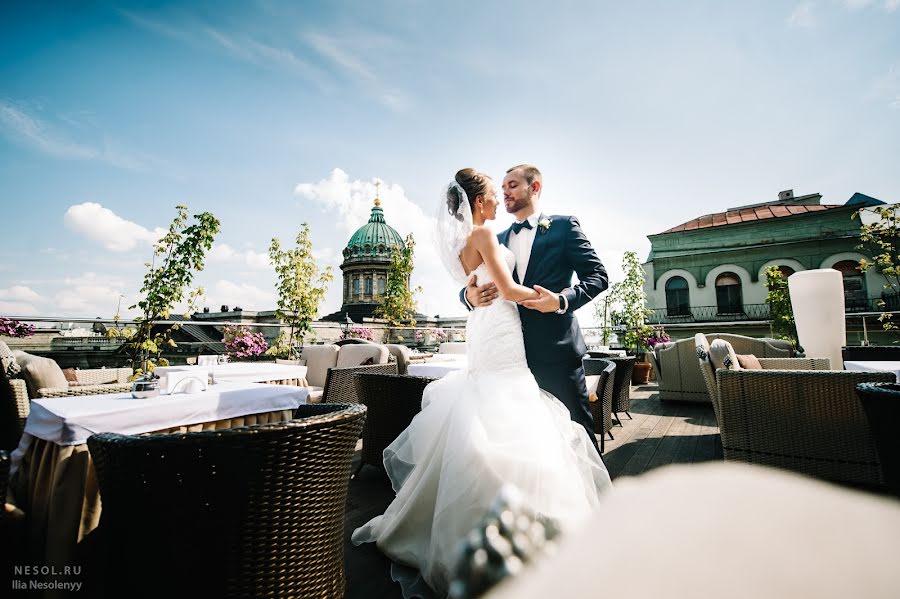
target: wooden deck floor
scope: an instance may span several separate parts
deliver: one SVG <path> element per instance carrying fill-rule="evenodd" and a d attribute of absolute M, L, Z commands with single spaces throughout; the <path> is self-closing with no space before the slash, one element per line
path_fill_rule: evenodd
<path fill-rule="evenodd" d="M 657 398 L 655 385 L 632 388 L 631 420 L 622 413 L 622 426 L 613 426 L 614 440 L 606 440 L 604 459 L 613 481 L 618 477 L 638 475 L 651 469 L 673 463 L 689 463 L 722 460 L 721 444 L 712 406 L 661 402 Z M 345 560 L 347 575 L 346 598 L 351 599 L 402 598 L 399 586 L 390 579 L 390 561 L 371 544 L 355 547 L 349 542 L 350 535 L 355 528 L 383 512 L 394 496 L 387 477 L 377 468 L 366 466 L 350 484 L 345 523 Z"/>

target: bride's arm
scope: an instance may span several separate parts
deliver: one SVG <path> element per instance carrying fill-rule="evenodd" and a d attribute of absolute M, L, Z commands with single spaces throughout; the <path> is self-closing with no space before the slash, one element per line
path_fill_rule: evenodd
<path fill-rule="evenodd" d="M 472 234 L 472 239 L 475 248 L 479 253 L 486 266 L 488 273 L 498 289 L 501 299 L 516 301 L 539 298 L 539 292 L 515 283 L 507 266 L 501 255 L 499 243 L 494 233 L 486 227 L 477 227 Z"/>

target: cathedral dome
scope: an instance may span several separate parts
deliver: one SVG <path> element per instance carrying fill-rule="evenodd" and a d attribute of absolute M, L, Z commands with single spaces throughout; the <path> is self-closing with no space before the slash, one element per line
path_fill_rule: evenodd
<path fill-rule="evenodd" d="M 385 222 L 383 211 L 380 206 L 380 201 L 376 199 L 368 222 L 357 230 L 352 236 L 343 252 L 345 263 L 350 262 L 376 260 L 390 260 L 391 252 L 393 247 L 404 247 L 404 241 L 397 231 Z"/>

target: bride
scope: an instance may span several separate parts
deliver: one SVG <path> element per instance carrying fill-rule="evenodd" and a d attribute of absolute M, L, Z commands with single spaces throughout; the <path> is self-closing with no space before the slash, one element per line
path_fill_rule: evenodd
<path fill-rule="evenodd" d="M 406 596 L 431 593 L 421 587 L 423 580 L 437 596 L 446 597 L 456 565 L 460 541 L 478 524 L 503 484 L 515 486 L 525 503 L 537 513 L 555 519 L 564 530 L 576 525 L 598 506 L 598 494 L 611 487 L 610 476 L 583 426 L 572 422 L 565 405 L 539 388 L 526 362 L 522 328 L 516 302 L 537 297 L 537 292 L 513 282 L 514 256 L 484 223 L 495 218 L 498 204 L 491 179 L 473 169 L 462 169 L 448 187 L 439 207 L 437 238 L 445 265 L 456 280 L 464 284 L 470 274 L 476 274 L 480 284 L 493 280 L 503 299 L 471 312 L 466 330 L 467 368 L 449 374 L 425 387 L 421 411 L 403 433 L 384 451 L 384 465 L 397 495 L 385 512 L 354 531 L 353 544 L 373 542 L 397 564 L 413 569 L 392 568 Z M 417 571 L 415 577 L 402 574 Z"/>

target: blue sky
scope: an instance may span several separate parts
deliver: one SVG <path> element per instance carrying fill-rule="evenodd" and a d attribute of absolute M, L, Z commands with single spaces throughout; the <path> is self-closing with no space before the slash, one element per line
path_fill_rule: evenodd
<path fill-rule="evenodd" d="M 340 307 L 339 251 L 365 219 L 379 178 L 386 218 L 402 235 L 412 231 L 420 242 L 415 280 L 426 288 L 418 306 L 432 315 L 462 312 L 429 242 L 430 220 L 442 189 L 459 167 L 472 166 L 500 178 L 509 165 L 535 163 L 545 172 L 544 213 L 576 214 L 616 280 L 623 251 L 649 252 L 647 236 L 703 214 L 775 199 L 779 190 L 822 194 L 824 203 L 844 203 L 856 190 L 891 203 L 900 199 L 900 0 L 779 2 L 424 2 L 257 2 L 47 2 L 5 1 L 0 8 L 0 173 L 4 258 L 0 264 L 0 315 L 113 316 L 121 293 L 124 305 L 135 302 L 156 229 L 168 227 L 178 203 L 217 215 L 223 226 L 205 270 L 195 281 L 207 289 L 207 305 L 273 309 L 275 277 L 264 256 L 272 236 L 291 242 L 303 221 L 310 223 L 321 266 L 332 265 L 337 274 L 321 313 Z M 590 322 L 589 307 L 578 316 Z M 510 222 L 501 214 L 497 229 Z"/>

